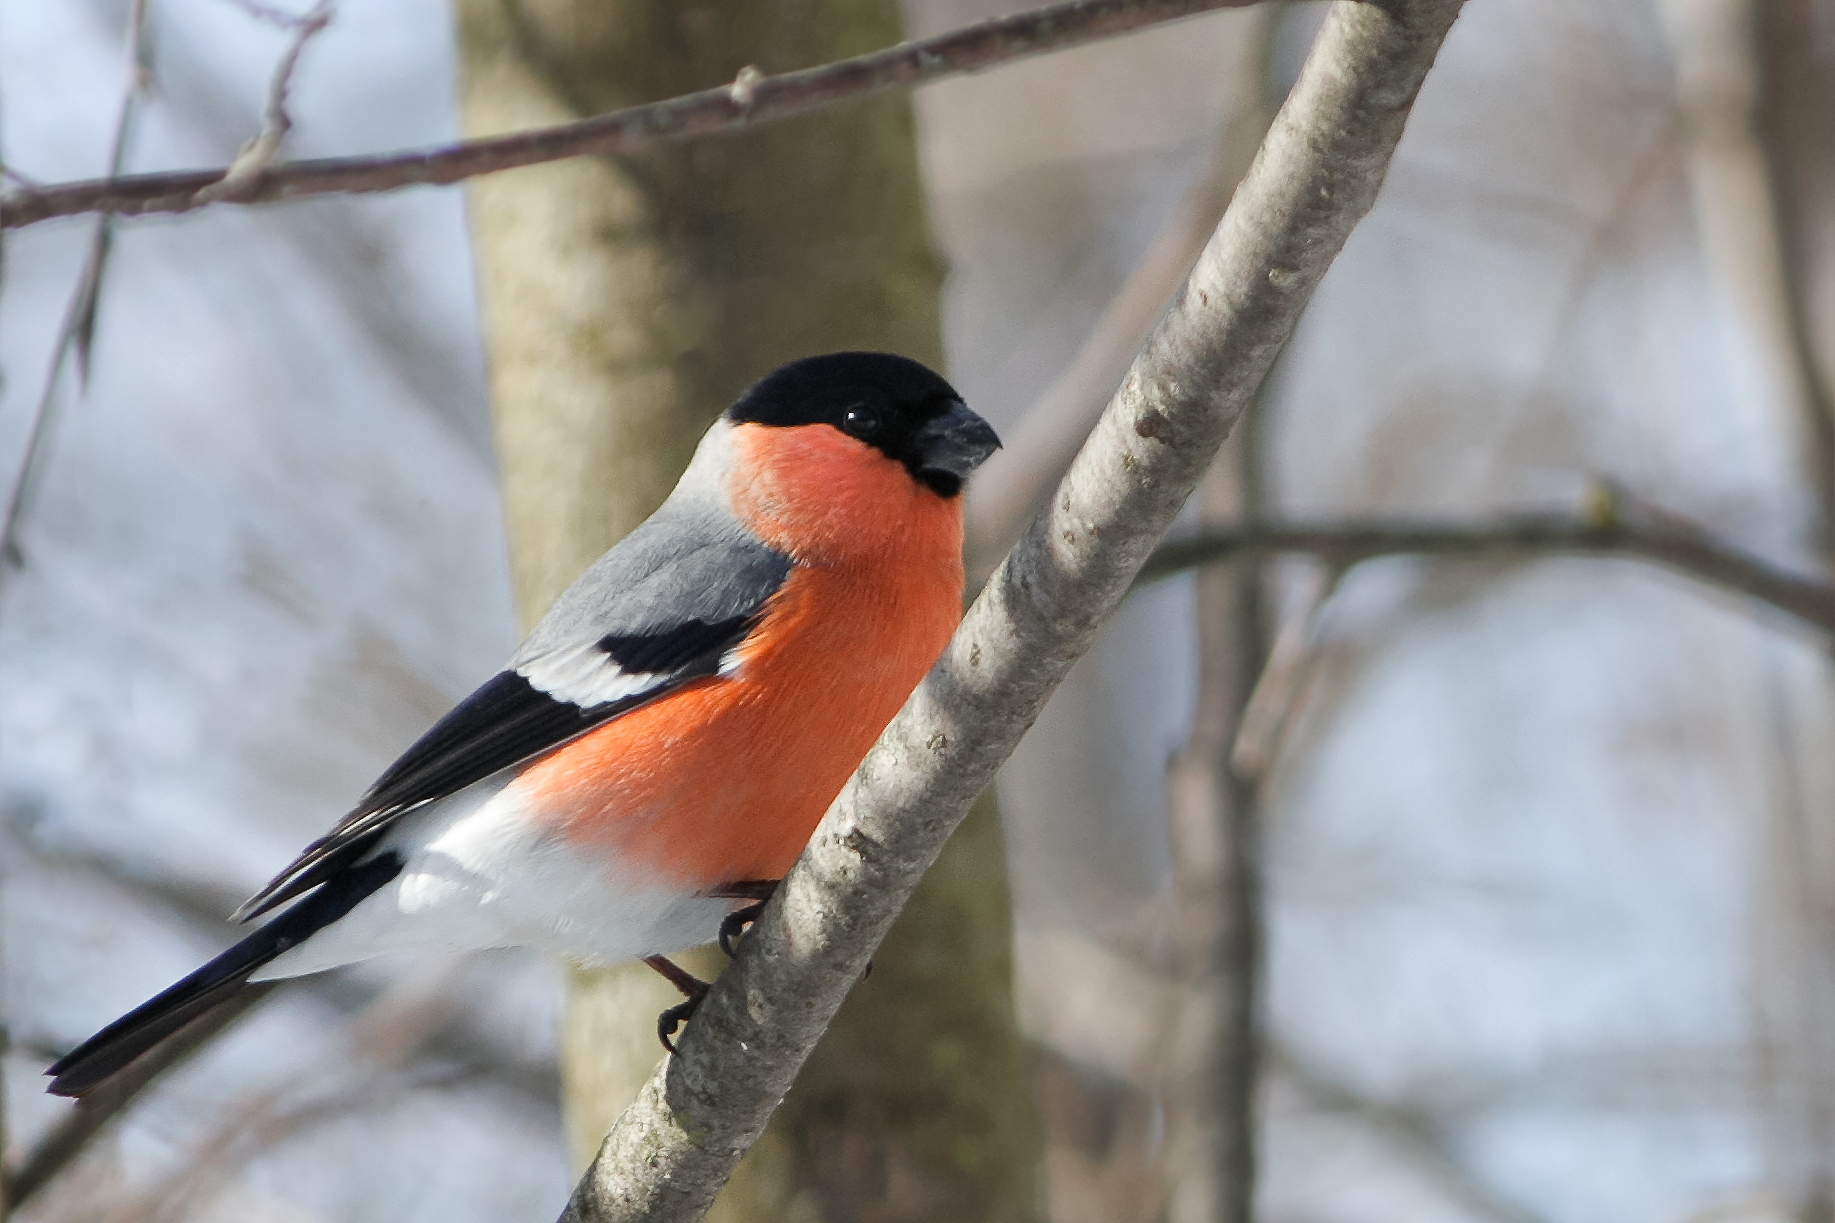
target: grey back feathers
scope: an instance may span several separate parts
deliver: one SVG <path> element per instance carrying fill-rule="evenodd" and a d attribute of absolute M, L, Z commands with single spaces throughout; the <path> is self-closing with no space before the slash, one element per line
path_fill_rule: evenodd
<path fill-rule="evenodd" d="M 642 693 L 685 665 L 705 664 L 704 651 L 749 623 L 788 576 L 791 560 L 760 542 L 730 513 L 720 481 L 725 470 L 728 424 L 715 424 L 674 494 L 658 511 L 587 570 L 554 605 L 512 660 L 510 667 L 541 692 L 588 708 Z"/>

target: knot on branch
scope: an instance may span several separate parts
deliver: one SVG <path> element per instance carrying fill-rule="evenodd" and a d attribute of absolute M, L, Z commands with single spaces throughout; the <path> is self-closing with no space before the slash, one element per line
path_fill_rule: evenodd
<path fill-rule="evenodd" d="M 840 839 L 841 844 L 850 851 L 866 865 L 877 865 L 881 857 L 883 845 L 857 826 L 853 826 Z"/>
<path fill-rule="evenodd" d="M 754 103 L 758 86 L 766 79 L 766 75 L 757 66 L 748 64 L 740 69 L 728 90 L 731 100 L 743 111 L 749 111 Z"/>
<path fill-rule="evenodd" d="M 1156 409 L 1150 409 L 1134 422 L 1134 432 L 1140 437 L 1159 441 L 1170 423 L 1167 417 Z"/>

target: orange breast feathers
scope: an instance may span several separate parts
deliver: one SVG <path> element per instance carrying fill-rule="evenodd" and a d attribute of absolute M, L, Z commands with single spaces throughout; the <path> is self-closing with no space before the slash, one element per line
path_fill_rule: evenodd
<path fill-rule="evenodd" d="M 960 618 L 963 583 L 960 499 L 945 499 L 918 484 L 900 464 L 828 426 L 788 429 L 748 424 L 733 427 L 732 505 L 747 527 L 796 563 L 739 652 L 739 667 L 729 676 L 704 680 L 611 722 L 529 767 L 517 782 L 563 839 L 655 881 L 697 889 L 735 880 L 780 878 L 869 747 L 940 653 Z"/>

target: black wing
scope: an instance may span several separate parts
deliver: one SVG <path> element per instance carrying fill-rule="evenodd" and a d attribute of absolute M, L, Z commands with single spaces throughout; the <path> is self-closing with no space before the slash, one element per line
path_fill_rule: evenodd
<path fill-rule="evenodd" d="M 767 601 L 788 574 L 791 561 L 765 547 L 732 521 L 690 521 L 661 512 L 596 563 L 556 604 L 510 664 L 437 723 L 381 776 L 358 806 L 238 910 L 238 919 L 251 919 L 324 882 L 361 859 L 408 812 L 554 749 L 618 716 L 652 702 L 693 681 L 716 675 L 761 618 Z"/>

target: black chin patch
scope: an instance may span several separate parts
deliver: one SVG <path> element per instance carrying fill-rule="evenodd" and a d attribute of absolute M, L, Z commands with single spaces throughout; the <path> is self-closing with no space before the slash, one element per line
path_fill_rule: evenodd
<path fill-rule="evenodd" d="M 923 469 L 916 473 L 918 481 L 944 498 L 953 498 L 959 494 L 963 483 L 961 478 L 952 473 L 935 469 Z"/>

